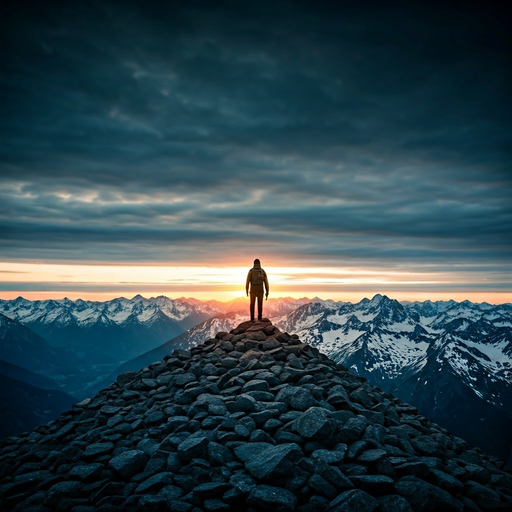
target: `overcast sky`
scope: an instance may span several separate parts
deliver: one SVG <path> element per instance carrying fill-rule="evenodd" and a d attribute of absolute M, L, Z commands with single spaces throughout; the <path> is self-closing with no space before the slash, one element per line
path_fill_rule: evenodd
<path fill-rule="evenodd" d="M 435 3 L 390 2 L 208 1 L 159 2 L 145 1 L 31 2 L 23 1 L 2 2 L 0 90 L 0 261 L 24 263 L 249 266 L 257 255 L 269 266 L 393 270 L 455 275 L 453 291 L 512 292 L 512 100 L 510 18 L 507 12 L 481 3 L 461 2 L 457 8 Z M 21 276 L 0 284 L 0 291 L 31 288 Z"/>

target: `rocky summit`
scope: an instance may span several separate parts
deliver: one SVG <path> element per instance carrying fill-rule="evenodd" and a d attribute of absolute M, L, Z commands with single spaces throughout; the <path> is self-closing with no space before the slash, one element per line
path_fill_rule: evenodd
<path fill-rule="evenodd" d="M 252 511 L 407 512 L 447 511 L 460 512 L 512 510 L 512 474 L 500 460 L 486 455 L 419 414 L 415 408 L 391 396 L 299 340 L 298 336 L 281 332 L 268 321 L 243 323 L 229 332 L 222 332 L 189 351 L 178 351 L 139 371 L 126 373 L 94 397 L 84 400 L 52 422 L 23 435 L 4 440 L 0 450 L 0 506 L 1 510 L 82 512 L 118 510 L 196 512 Z"/>

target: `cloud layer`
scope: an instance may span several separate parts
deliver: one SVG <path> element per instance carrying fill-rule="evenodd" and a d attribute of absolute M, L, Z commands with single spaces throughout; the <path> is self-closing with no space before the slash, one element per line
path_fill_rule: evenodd
<path fill-rule="evenodd" d="M 466 3 L 460 8 L 374 3 L 361 8 L 347 1 L 334 6 L 321 2 L 172 2 L 163 7 L 153 2 L 15 3 L 5 8 L 1 29 L 3 51 L 0 77 L 0 252 L 3 261 L 226 264 L 252 260 L 255 252 L 280 264 L 373 266 L 444 270 L 469 265 L 495 289 L 512 284 L 512 167 L 510 42 L 505 14 L 497 9 Z"/>

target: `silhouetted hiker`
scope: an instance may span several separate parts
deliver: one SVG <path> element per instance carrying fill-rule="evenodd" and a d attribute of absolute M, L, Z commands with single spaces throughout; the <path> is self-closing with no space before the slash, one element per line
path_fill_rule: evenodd
<path fill-rule="evenodd" d="M 265 288 L 266 299 L 268 299 L 269 287 L 267 276 L 265 271 L 261 267 L 260 260 L 255 258 L 253 268 L 249 270 L 246 282 L 246 294 L 249 295 L 249 285 L 250 287 L 250 308 L 251 322 L 254 322 L 255 302 L 257 298 L 258 301 L 258 320 L 262 320 L 264 286 Z"/>

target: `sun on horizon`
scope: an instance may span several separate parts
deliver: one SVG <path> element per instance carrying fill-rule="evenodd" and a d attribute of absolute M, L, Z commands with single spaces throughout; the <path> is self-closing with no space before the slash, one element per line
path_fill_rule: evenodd
<path fill-rule="evenodd" d="M 225 266 L 113 265 L 26 263 L 2 262 L 0 266 L 3 278 L 0 298 L 8 300 L 21 296 L 29 300 L 59 299 L 63 298 L 104 301 L 123 296 L 129 298 L 139 294 L 147 298 L 163 295 L 171 298 L 188 297 L 203 301 L 214 300 L 228 302 L 245 296 L 245 282 L 249 266 Z M 512 292 L 491 290 L 465 290 L 465 283 L 470 279 L 475 280 L 475 273 L 465 272 L 451 273 L 424 268 L 417 271 L 366 267 L 304 266 L 267 266 L 262 262 L 270 281 L 270 298 L 318 298 L 357 303 L 365 297 L 370 298 L 379 293 L 401 301 L 450 300 L 480 302 L 495 304 L 512 302 Z"/>

